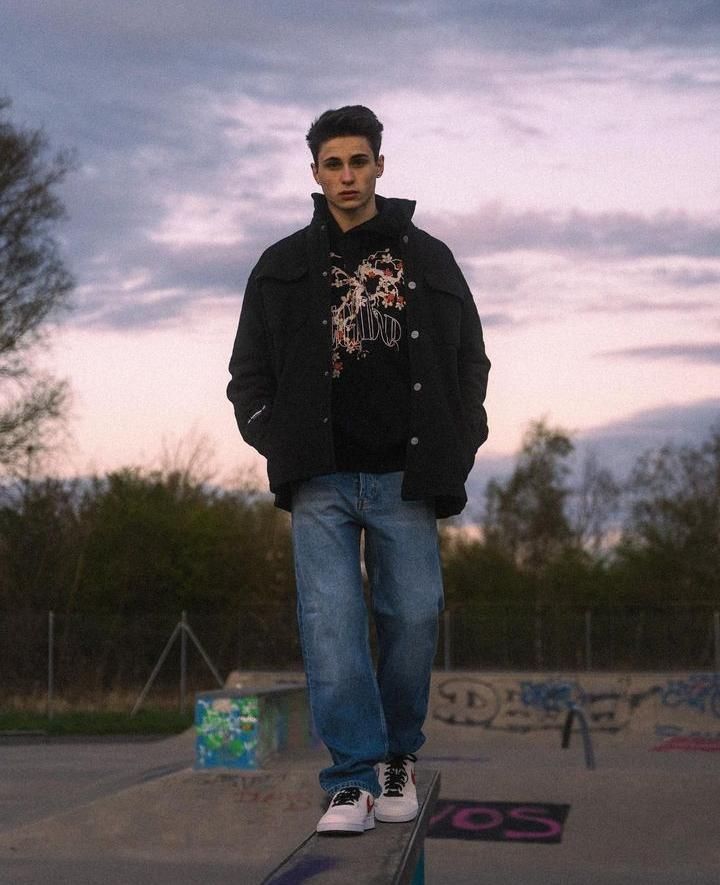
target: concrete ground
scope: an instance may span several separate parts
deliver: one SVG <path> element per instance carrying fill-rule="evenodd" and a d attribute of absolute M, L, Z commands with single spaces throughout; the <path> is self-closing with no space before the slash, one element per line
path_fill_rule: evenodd
<path fill-rule="evenodd" d="M 315 782 L 319 751 L 295 752 L 292 760 L 277 757 L 272 767 L 260 772 L 194 771 L 194 734 L 190 732 L 163 741 L 61 741 L 0 739 L 0 883 L 41 885 L 128 885 L 138 883 L 165 885 L 257 883 L 307 836 L 322 811 L 323 794 Z"/>
<path fill-rule="evenodd" d="M 324 750 L 310 750 L 279 757 L 262 773 L 193 772 L 193 735 L 189 733 L 161 741 L 84 741 L 0 738 L 0 881 L 9 885 L 74 885 L 143 883 L 162 885 L 257 883 L 312 830 L 322 810 L 323 796 L 316 782 L 315 770 L 326 762 Z M 707 752 L 652 752 L 658 740 L 651 735 L 594 736 L 597 770 L 586 770 L 579 733 L 573 735 L 570 748 L 561 750 L 559 731 L 518 734 L 449 725 L 430 718 L 420 763 L 442 771 L 441 798 L 530 804 L 559 803 L 571 806 L 560 845 L 430 839 L 426 841 L 427 885 L 681 885 L 716 885 L 720 880 L 720 753 Z M 357 839 L 363 850 L 372 850 L 372 831 Z"/>
<path fill-rule="evenodd" d="M 561 749 L 561 735 L 555 731 L 515 734 L 453 727 L 432 722 L 422 758 L 442 772 L 441 798 L 539 805 L 553 803 L 570 805 L 561 844 L 549 844 L 431 839 L 426 840 L 427 882 L 443 885 L 639 885 L 716 885 L 720 880 L 720 819 L 716 810 L 720 801 L 720 752 L 653 752 L 659 741 L 655 737 L 593 735 L 596 770 L 586 769 L 580 734 L 573 734 L 569 748 Z"/>

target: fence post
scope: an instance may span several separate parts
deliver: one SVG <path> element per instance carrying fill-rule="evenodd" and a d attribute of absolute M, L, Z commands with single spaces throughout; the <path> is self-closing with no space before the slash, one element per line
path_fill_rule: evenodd
<path fill-rule="evenodd" d="M 54 713 L 53 707 L 54 691 L 54 611 L 50 610 L 48 613 L 48 660 L 47 664 L 48 668 L 47 677 L 47 716 L 48 720 L 52 720 Z"/>
<path fill-rule="evenodd" d="M 503 660 L 505 668 L 509 669 L 511 665 L 511 661 L 509 641 L 508 622 L 508 611 L 507 607 L 503 606 L 502 611 L 502 624 L 503 646 Z"/>
<path fill-rule="evenodd" d="M 586 671 L 590 671 L 592 668 L 592 611 L 588 608 L 585 612 L 585 653 Z"/>
<path fill-rule="evenodd" d="M 187 620 L 186 611 L 183 610 L 181 616 L 180 647 L 180 700 L 179 709 L 180 715 L 184 715 L 185 711 L 185 702 L 187 687 Z"/>
<path fill-rule="evenodd" d="M 236 665 L 236 670 L 241 671 L 241 666 L 243 647 L 243 614 L 239 612 L 237 620 L 237 642 Z"/>
<path fill-rule="evenodd" d="M 451 670 L 452 666 L 451 651 L 451 617 L 449 609 L 445 609 L 443 612 L 443 657 L 444 669 L 446 672 Z"/>
<path fill-rule="evenodd" d="M 713 615 L 714 627 L 714 641 L 715 663 L 715 669 L 716 673 L 720 673 L 720 611 L 715 610 Z"/>
<path fill-rule="evenodd" d="M 545 662 L 544 655 L 543 630 L 544 627 L 542 613 L 542 608 L 538 599 L 536 600 L 534 608 L 534 642 L 535 664 L 535 670 L 543 670 Z"/>

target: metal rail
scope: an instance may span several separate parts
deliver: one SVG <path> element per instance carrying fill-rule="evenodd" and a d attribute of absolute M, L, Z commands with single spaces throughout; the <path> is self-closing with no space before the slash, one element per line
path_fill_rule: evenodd
<path fill-rule="evenodd" d="M 568 706 L 568 713 L 565 722 L 562 735 L 562 748 L 566 750 L 569 746 L 573 723 L 576 718 L 579 724 L 583 742 L 586 767 L 591 770 L 595 769 L 595 760 L 589 727 L 584 710 L 576 703 L 570 702 Z"/>

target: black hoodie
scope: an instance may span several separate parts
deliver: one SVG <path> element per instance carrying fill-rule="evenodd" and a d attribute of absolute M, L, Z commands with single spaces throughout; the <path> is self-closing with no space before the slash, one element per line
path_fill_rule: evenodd
<path fill-rule="evenodd" d="M 410 406 L 410 376 L 407 341 L 406 306 L 408 295 L 398 240 L 407 223 L 406 215 L 396 204 L 379 197 L 377 216 L 343 233 L 326 208 L 330 249 L 330 272 L 332 300 L 333 350 L 332 421 L 337 470 L 382 473 L 405 469 Z M 318 200 L 318 210 L 323 211 L 323 201 Z"/>

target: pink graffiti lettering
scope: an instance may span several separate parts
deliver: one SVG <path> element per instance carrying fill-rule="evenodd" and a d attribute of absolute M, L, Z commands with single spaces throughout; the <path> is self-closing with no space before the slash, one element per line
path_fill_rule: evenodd
<path fill-rule="evenodd" d="M 540 824 L 546 827 L 546 831 L 536 830 L 519 830 L 505 829 L 504 834 L 507 839 L 549 839 L 559 836 L 562 832 L 561 823 L 544 816 L 548 810 L 541 807 L 521 806 L 511 810 L 507 816 L 516 820 L 527 821 Z"/>
<path fill-rule="evenodd" d="M 502 824 L 504 818 L 502 813 L 494 809 L 483 807 L 474 807 L 470 808 L 465 808 L 455 813 L 452 819 L 452 824 L 455 828 L 474 831 L 479 831 L 493 829 Z M 484 815 L 489 819 L 481 822 L 474 819 Z"/>
<path fill-rule="evenodd" d="M 654 751 L 667 751 L 676 750 L 716 752 L 720 751 L 720 740 L 715 740 L 694 736 L 679 736 L 669 738 L 653 748 Z"/>
<path fill-rule="evenodd" d="M 451 804 L 443 808 L 440 812 L 433 815 L 430 820 L 429 826 L 431 827 L 442 820 L 449 816 L 457 807 L 457 805 Z"/>

